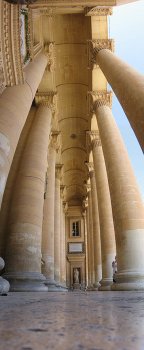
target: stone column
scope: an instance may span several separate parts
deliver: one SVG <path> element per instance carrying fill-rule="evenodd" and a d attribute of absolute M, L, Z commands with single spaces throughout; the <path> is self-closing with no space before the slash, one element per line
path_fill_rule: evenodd
<path fill-rule="evenodd" d="M 60 197 L 61 195 L 60 204 L 60 277 L 61 287 L 66 288 L 66 260 L 65 243 L 65 238 L 64 221 L 64 216 L 65 218 L 63 203 L 64 195 L 64 191 L 65 187 L 64 185 L 60 185 Z"/>
<path fill-rule="evenodd" d="M 42 271 L 44 275 L 46 278 L 46 283 L 48 286 L 48 291 L 53 291 L 58 289 L 55 286 L 56 283 L 54 279 L 54 213 L 55 191 L 55 170 L 56 156 L 56 152 L 58 145 L 57 141 L 59 133 L 58 131 L 53 131 L 51 137 L 51 141 L 49 147 L 48 163 L 47 178 L 47 186 L 44 204 L 43 224 L 42 235 L 42 258 L 44 262 L 44 264 L 42 267 Z"/>
<path fill-rule="evenodd" d="M 92 284 L 91 271 L 91 259 L 90 244 L 90 227 L 89 212 L 89 198 L 87 198 L 88 202 L 86 213 L 86 217 L 87 231 L 87 263 L 88 267 L 87 282 L 87 289 L 91 289 Z"/>
<path fill-rule="evenodd" d="M 115 55 L 107 48 L 110 41 L 107 40 L 107 44 L 104 45 L 104 40 L 97 40 L 93 42 L 93 61 L 97 63 L 100 67 L 116 95 L 123 108 L 134 131 L 136 135 L 143 150 L 144 150 L 144 114 L 144 76 L 140 74 L 134 69 Z"/>
<path fill-rule="evenodd" d="M 61 164 L 56 164 L 55 173 L 55 201 L 54 228 L 54 276 L 56 283 L 57 287 L 60 287 L 60 186 L 61 170 L 63 165 Z"/>
<path fill-rule="evenodd" d="M 84 227 L 85 243 L 85 288 L 87 288 L 89 283 L 88 282 L 88 246 L 87 231 L 87 222 L 86 224 L 87 218 L 87 210 L 88 202 L 86 198 L 83 202 L 83 212 L 82 216 L 83 214 L 84 223 Z"/>
<path fill-rule="evenodd" d="M 0 97 L 0 156 L 1 160 L 0 171 L 0 207 L 2 200 L 4 191 L 9 171 L 13 158 L 20 135 L 23 128 L 31 106 L 33 100 L 37 89 L 41 80 L 45 69 L 47 64 L 47 60 L 46 56 L 42 52 L 24 69 L 25 75 L 25 83 L 21 85 L 14 86 L 6 88 Z"/>
<path fill-rule="evenodd" d="M 101 255 L 101 250 L 100 231 L 99 214 L 98 205 L 97 192 L 95 176 L 93 165 L 93 163 L 86 163 L 87 166 L 89 170 L 90 182 L 91 186 L 91 190 L 92 208 L 93 228 L 93 237 L 94 257 L 94 261 L 95 279 L 95 283 L 94 287 L 97 288 L 100 286 L 99 281 L 101 280 L 102 274 Z"/>
<path fill-rule="evenodd" d="M 88 249 L 89 261 L 90 277 L 89 279 L 91 284 L 88 287 L 89 290 L 91 290 L 94 288 L 95 284 L 95 271 L 94 254 L 94 248 L 93 231 L 93 221 L 92 204 L 91 188 L 90 184 L 87 185 L 88 191 L 88 219 L 89 217 L 88 224 Z"/>
<path fill-rule="evenodd" d="M 26 143 L 20 164 L 13 196 L 9 221 L 9 228 L 6 252 L 6 260 L 5 277 L 10 281 L 11 291 L 48 291 L 47 287 L 44 285 L 45 279 L 41 272 L 41 241 L 42 229 L 43 211 L 44 197 L 45 175 L 47 167 L 47 154 L 51 124 L 51 120 L 52 114 L 50 108 L 45 105 L 41 104 L 38 108 L 29 134 Z"/>
<path fill-rule="evenodd" d="M 143 247 L 144 241 L 144 207 L 142 201 L 133 172 L 126 149 L 112 114 L 110 107 L 109 95 L 105 93 L 105 99 L 104 96 L 94 102 L 94 108 L 96 113 L 98 126 L 102 144 L 106 165 L 110 190 L 116 238 L 118 272 L 115 277 L 117 282 L 112 286 L 113 290 L 144 290 L 144 251 Z"/>
<path fill-rule="evenodd" d="M 100 225 L 101 248 L 102 262 L 102 280 L 100 281 L 101 287 L 100 285 L 99 290 L 110 290 L 110 286 L 113 282 L 113 276 L 112 263 L 115 259 L 116 252 L 115 239 L 115 234 L 114 230 L 113 217 L 111 205 L 111 201 L 108 181 L 105 163 L 100 137 L 98 131 L 87 132 L 89 146 L 90 146 L 92 150 L 95 174 L 96 183 L 98 200 L 99 217 Z"/>

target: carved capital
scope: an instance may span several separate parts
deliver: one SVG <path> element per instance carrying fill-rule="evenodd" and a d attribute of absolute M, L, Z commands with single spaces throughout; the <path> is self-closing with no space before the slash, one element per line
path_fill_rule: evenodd
<path fill-rule="evenodd" d="M 35 97 L 35 101 L 37 105 L 43 104 L 42 105 L 46 106 L 52 110 L 52 113 L 55 113 L 56 112 L 57 104 L 57 92 L 55 91 L 51 91 L 47 92 L 40 92 L 36 93 Z"/>
<path fill-rule="evenodd" d="M 112 15 L 113 11 L 111 7 L 107 7 L 97 6 L 95 7 L 86 7 L 85 10 L 85 16 L 105 16 Z"/>
<path fill-rule="evenodd" d="M 91 107 L 91 111 L 92 109 L 93 113 L 95 113 L 97 109 L 98 108 L 102 106 L 108 106 L 110 109 L 112 106 L 112 92 L 102 91 L 92 91 L 87 93 L 90 95 L 91 95 L 93 103 Z"/>
<path fill-rule="evenodd" d="M 51 147 L 55 149 L 56 150 L 58 150 L 59 146 L 58 138 L 60 134 L 60 131 L 52 131 L 50 138 L 50 143 L 49 147 Z"/>
<path fill-rule="evenodd" d="M 84 184 L 87 194 L 88 193 L 91 191 L 91 187 L 90 183 L 85 183 L 87 184 Z"/>
<path fill-rule="evenodd" d="M 93 69 L 93 66 L 97 64 L 96 57 L 98 52 L 104 49 L 107 49 L 113 52 L 114 52 L 114 40 L 112 39 L 98 39 L 96 40 L 88 40 L 87 43 L 88 47 L 87 51 L 88 53 L 88 67 L 91 69 Z"/>
<path fill-rule="evenodd" d="M 92 162 L 85 162 L 86 167 L 87 166 L 89 173 L 90 178 L 93 174 L 94 172 L 94 166 Z"/>
<path fill-rule="evenodd" d="M 49 42 L 51 43 L 46 43 L 44 46 L 44 52 L 46 56 L 48 61 L 46 69 L 47 70 L 51 72 L 54 72 L 56 64 L 55 46 L 54 42 Z"/>
<path fill-rule="evenodd" d="M 61 174 L 63 166 L 63 164 L 58 163 L 57 165 L 56 163 L 55 170 L 55 174 L 56 178 L 60 180 L 61 178 Z"/>
<path fill-rule="evenodd" d="M 60 185 L 60 194 L 62 199 L 64 199 L 64 193 L 66 186 L 64 185 Z"/>
<path fill-rule="evenodd" d="M 69 214 L 68 213 L 68 202 L 64 201 L 63 202 L 63 207 L 65 215 Z"/>
<path fill-rule="evenodd" d="M 101 145 L 101 141 L 100 137 L 99 132 L 98 130 L 94 131 L 87 131 L 86 134 L 86 139 L 87 147 L 91 150 L 92 150 L 96 147 L 100 147 Z"/>
<path fill-rule="evenodd" d="M 53 17 L 55 15 L 56 11 L 56 7 L 44 7 L 46 8 L 41 8 L 40 10 L 40 14 L 50 17 Z"/>

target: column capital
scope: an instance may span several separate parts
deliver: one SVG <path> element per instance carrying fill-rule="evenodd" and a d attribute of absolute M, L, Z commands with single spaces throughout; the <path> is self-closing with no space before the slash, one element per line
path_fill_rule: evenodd
<path fill-rule="evenodd" d="M 93 162 L 85 162 L 86 167 L 87 166 L 89 173 L 89 174 L 90 179 L 93 175 L 94 171 L 94 166 Z"/>
<path fill-rule="evenodd" d="M 86 141 L 87 147 L 89 150 L 93 150 L 96 146 L 97 147 L 101 146 L 101 141 L 100 137 L 99 132 L 98 130 L 94 130 L 90 131 L 87 131 L 86 134 Z"/>
<path fill-rule="evenodd" d="M 40 14 L 43 15 L 53 18 L 51 17 L 54 17 L 56 11 L 56 7 L 48 7 L 44 8 L 40 8 Z"/>
<path fill-rule="evenodd" d="M 57 91 L 50 91 L 48 92 L 37 92 L 35 96 L 35 99 L 36 105 L 41 105 L 46 106 L 51 109 L 54 114 L 56 112 L 57 104 Z"/>
<path fill-rule="evenodd" d="M 48 61 L 46 69 L 47 70 L 50 72 L 54 72 L 56 65 L 56 60 L 55 47 L 55 43 L 53 42 L 47 42 L 49 43 L 45 43 L 44 48 L 44 53 L 47 58 Z"/>
<path fill-rule="evenodd" d="M 61 184 L 60 187 L 60 194 L 62 199 L 64 199 L 64 193 L 66 186 Z"/>
<path fill-rule="evenodd" d="M 55 130 L 51 132 L 50 139 L 50 147 L 55 148 L 53 149 L 58 150 L 59 146 L 58 138 L 60 134 L 60 131 L 57 131 Z"/>
<path fill-rule="evenodd" d="M 84 185 L 86 189 L 87 193 L 88 194 L 91 190 L 91 184 L 89 183 L 85 183 Z"/>
<path fill-rule="evenodd" d="M 96 112 L 96 109 L 99 107 L 103 106 L 107 106 L 111 108 L 112 108 L 112 92 L 102 91 L 89 91 L 88 94 L 91 95 L 93 101 L 93 105 L 92 108 L 93 112 Z"/>
<path fill-rule="evenodd" d="M 87 40 L 88 50 L 87 48 L 88 56 L 88 67 L 91 69 L 93 69 L 93 65 L 96 64 L 97 64 L 96 59 L 97 53 L 102 50 L 105 49 L 107 49 L 113 52 L 114 52 L 114 40 L 112 39 L 97 39 L 93 40 Z"/>
<path fill-rule="evenodd" d="M 57 163 L 55 166 L 55 174 L 56 178 L 60 180 L 61 176 L 61 172 L 63 167 L 63 164 Z"/>
<path fill-rule="evenodd" d="M 113 11 L 114 10 L 110 7 L 102 7 L 97 6 L 93 7 L 86 7 L 85 10 L 85 16 L 103 16 L 112 15 Z"/>
<path fill-rule="evenodd" d="M 68 202 L 67 201 L 63 201 L 63 206 L 65 215 L 69 214 L 68 213 Z"/>

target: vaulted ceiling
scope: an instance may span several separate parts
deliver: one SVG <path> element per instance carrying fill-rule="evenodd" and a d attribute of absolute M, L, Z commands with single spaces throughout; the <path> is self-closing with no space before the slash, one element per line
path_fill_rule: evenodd
<path fill-rule="evenodd" d="M 93 71 L 88 68 L 87 39 L 103 39 L 107 38 L 107 16 L 86 16 L 84 10 L 83 13 L 63 14 L 56 14 L 51 17 L 43 10 L 41 18 L 42 38 L 44 46 L 49 43 L 54 43 L 55 49 L 55 68 L 52 72 L 47 69 L 46 70 L 39 88 L 39 92 L 57 91 L 58 127 L 61 132 L 61 161 L 64 165 L 63 170 L 63 177 L 62 181 L 66 188 L 66 199 L 69 204 L 81 204 L 86 193 L 85 183 L 87 179 L 87 169 L 84 162 L 88 160 L 86 145 L 86 131 L 91 129 L 91 118 L 89 112 L 88 91 L 93 90 L 106 90 L 106 81 L 98 66 Z M 40 31 L 35 14 L 34 29 L 36 41 Z M 94 118 L 92 128 L 96 130 L 96 121 Z"/>

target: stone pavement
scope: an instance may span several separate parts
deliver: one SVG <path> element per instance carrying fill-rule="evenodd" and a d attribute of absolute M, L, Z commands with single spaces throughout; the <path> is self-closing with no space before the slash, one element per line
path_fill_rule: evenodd
<path fill-rule="evenodd" d="M 9 293 L 9 296 L 0 296 L 0 350 L 82 350 L 144 350 L 144 292 L 138 292 L 57 292 L 53 293 L 49 292 L 33 293 Z"/>

